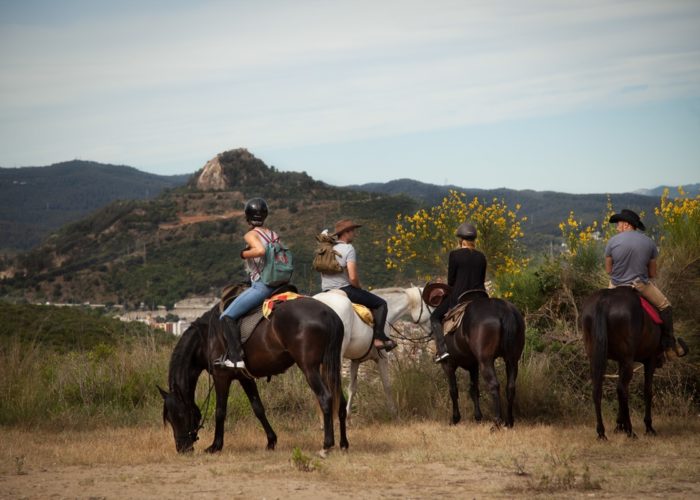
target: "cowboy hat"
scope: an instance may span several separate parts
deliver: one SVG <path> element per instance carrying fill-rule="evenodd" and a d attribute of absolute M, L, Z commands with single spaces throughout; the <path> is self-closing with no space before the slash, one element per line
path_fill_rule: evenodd
<path fill-rule="evenodd" d="M 362 227 L 360 224 L 356 224 L 350 219 L 342 219 L 335 223 L 335 232 L 333 233 L 335 236 L 339 236 L 343 233 L 350 230 Z"/>
<path fill-rule="evenodd" d="M 640 218 L 638 214 L 631 210 L 627 209 L 622 209 L 619 214 L 614 214 L 610 217 L 609 222 L 612 223 L 616 223 L 621 221 L 626 222 L 633 226 L 633 227 L 642 231 L 645 231 L 645 227 Z"/>
<path fill-rule="evenodd" d="M 424 302 L 430 306 L 435 307 L 439 306 L 442 302 L 451 292 L 451 287 L 445 283 L 435 282 L 431 282 L 425 286 L 421 295 Z"/>

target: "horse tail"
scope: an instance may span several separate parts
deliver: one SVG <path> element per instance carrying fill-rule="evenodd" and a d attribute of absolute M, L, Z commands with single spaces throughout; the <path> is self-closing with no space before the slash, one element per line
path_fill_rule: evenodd
<path fill-rule="evenodd" d="M 522 349 L 524 341 L 524 330 L 525 328 L 523 316 L 515 306 L 505 301 L 506 313 L 501 315 L 501 347 L 505 356 L 517 353 L 519 358 L 519 353 Z"/>
<path fill-rule="evenodd" d="M 591 376 L 593 381 L 602 380 L 606 369 L 607 361 L 608 337 L 607 319 L 609 310 L 607 301 L 600 297 L 595 305 L 592 326 L 591 338 L 593 345 L 591 351 Z"/>
<path fill-rule="evenodd" d="M 324 351 L 321 372 L 323 378 L 333 397 L 333 411 L 337 414 L 337 407 L 340 401 L 341 381 L 341 350 L 344 337 L 344 326 L 338 315 L 334 311 L 329 311 L 329 340 Z"/>

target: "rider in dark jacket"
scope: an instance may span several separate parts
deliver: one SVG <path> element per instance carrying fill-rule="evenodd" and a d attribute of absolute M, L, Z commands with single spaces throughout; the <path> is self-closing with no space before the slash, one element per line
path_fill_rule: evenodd
<path fill-rule="evenodd" d="M 451 290 L 447 299 L 443 300 L 431 315 L 431 326 L 432 334 L 436 344 L 437 355 L 434 361 L 441 362 L 447 359 L 449 355 L 443 334 L 442 321 L 449 309 L 455 306 L 461 294 L 467 291 L 476 290 L 485 290 L 485 278 L 487 263 L 485 255 L 476 249 L 475 242 L 477 235 L 476 226 L 466 221 L 458 227 L 456 234 L 460 241 L 459 248 L 450 252 L 448 262 L 448 284 Z"/>

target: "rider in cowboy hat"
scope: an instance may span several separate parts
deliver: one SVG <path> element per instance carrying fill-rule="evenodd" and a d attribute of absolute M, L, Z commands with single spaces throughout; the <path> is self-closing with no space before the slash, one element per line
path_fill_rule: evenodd
<path fill-rule="evenodd" d="M 342 219 L 336 223 L 334 235 L 338 241 L 332 249 L 337 253 L 336 258 L 343 270 L 339 273 L 334 274 L 326 273 L 321 274 L 322 281 L 321 286 L 322 290 L 339 289 L 344 291 L 352 302 L 366 306 L 371 310 L 374 321 L 374 343 L 375 347 L 389 351 L 396 347 L 396 343 L 385 334 L 385 326 L 388 308 L 385 300 L 361 288 L 359 279 L 356 252 L 352 244 L 356 234 L 356 229 L 362 226 L 349 219 Z"/>
<path fill-rule="evenodd" d="M 475 242 L 477 235 L 476 227 L 468 222 L 463 222 L 456 231 L 456 236 L 460 239 L 459 248 L 450 252 L 448 262 L 448 286 L 433 284 L 428 291 L 428 300 L 433 300 L 434 295 L 447 295 L 447 300 L 441 300 L 431 315 L 431 326 L 432 334 L 436 344 L 437 355 L 434 361 L 441 362 L 450 357 L 445 343 L 442 326 L 442 321 L 449 309 L 456 305 L 459 298 L 464 292 L 474 290 L 486 290 L 484 285 L 487 262 L 485 255 L 476 249 Z"/>
<path fill-rule="evenodd" d="M 610 216 L 609 223 L 616 223 L 618 233 L 609 240 L 605 249 L 605 270 L 611 276 L 610 285 L 611 289 L 618 286 L 632 286 L 646 299 L 658 309 L 663 323 L 661 330 L 661 343 L 668 358 L 685 356 L 688 351 L 687 345 L 680 337 L 677 343 L 673 331 L 672 307 L 669 301 L 651 281 L 657 274 L 657 262 L 658 250 L 654 242 L 649 237 L 636 230 L 645 231 L 645 227 L 638 214 L 628 209 L 623 209 L 620 213 Z"/>

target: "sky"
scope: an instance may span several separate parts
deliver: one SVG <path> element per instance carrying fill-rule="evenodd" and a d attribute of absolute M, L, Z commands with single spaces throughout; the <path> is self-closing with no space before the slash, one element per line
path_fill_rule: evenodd
<path fill-rule="evenodd" d="M 581 193 L 619 192 L 700 182 L 700 1 L 530 1 L 412 1 L 309 1 L 305 0 L 225 1 L 16 1 L 0 0 L 0 167 L 39 166 L 75 159 L 122 164 L 163 175 L 193 173 L 218 153 L 242 146 L 278 170 L 303 172 L 336 186 L 408 178 L 435 184 L 487 189 L 501 187 Z"/>

